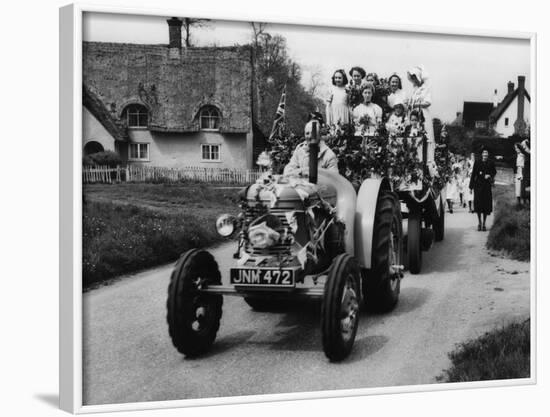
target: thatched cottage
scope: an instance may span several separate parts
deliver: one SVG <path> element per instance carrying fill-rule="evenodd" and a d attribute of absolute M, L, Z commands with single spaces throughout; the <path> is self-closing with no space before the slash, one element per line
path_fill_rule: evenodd
<path fill-rule="evenodd" d="M 133 163 L 170 167 L 195 166 L 229 168 L 252 168 L 255 157 L 254 146 L 263 140 L 255 124 L 254 87 L 254 70 L 251 47 L 246 46 L 189 48 L 182 46 L 181 19 L 172 18 L 167 21 L 169 32 L 169 45 L 159 45 L 89 42 L 83 42 L 83 151 L 84 155 L 104 150 L 116 150 L 123 160 Z"/>

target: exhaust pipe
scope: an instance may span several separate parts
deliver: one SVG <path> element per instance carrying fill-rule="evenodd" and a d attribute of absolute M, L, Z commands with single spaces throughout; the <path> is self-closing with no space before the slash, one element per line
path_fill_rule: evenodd
<path fill-rule="evenodd" d="M 318 180 L 318 165 L 319 143 L 319 127 L 318 121 L 314 120 L 310 122 L 311 124 L 311 136 L 309 142 L 309 182 L 316 184 Z"/>

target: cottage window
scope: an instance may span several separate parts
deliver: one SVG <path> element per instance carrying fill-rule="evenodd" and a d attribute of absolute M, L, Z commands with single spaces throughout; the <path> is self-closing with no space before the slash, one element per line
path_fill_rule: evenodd
<path fill-rule="evenodd" d="M 149 143 L 129 143 L 129 161 L 149 161 Z"/>
<path fill-rule="evenodd" d="M 487 122 L 485 121 L 476 121 L 475 124 L 475 128 L 486 128 L 487 126 Z"/>
<path fill-rule="evenodd" d="M 200 114 L 200 125 L 202 130 L 218 130 L 219 128 L 221 118 L 219 110 L 213 106 L 206 106 L 201 109 Z"/>
<path fill-rule="evenodd" d="M 510 126 L 509 125 L 509 119 L 507 116 L 504 121 L 505 128 L 506 127 Z"/>
<path fill-rule="evenodd" d="M 142 105 L 138 104 L 132 104 L 128 106 L 124 111 L 126 116 L 127 126 L 130 128 L 146 128 L 148 125 L 148 111 L 146 107 Z"/>
<path fill-rule="evenodd" d="M 219 162 L 220 160 L 220 145 L 204 144 L 201 145 L 202 160 L 205 161 L 215 161 Z"/>

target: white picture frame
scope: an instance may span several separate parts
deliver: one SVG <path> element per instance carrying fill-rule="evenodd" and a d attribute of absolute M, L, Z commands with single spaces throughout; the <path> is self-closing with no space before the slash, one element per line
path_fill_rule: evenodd
<path fill-rule="evenodd" d="M 60 9 L 60 126 L 60 293 L 60 407 L 66 411 L 79 414 L 102 412 L 140 410 L 273 401 L 286 401 L 300 399 L 320 399 L 330 397 L 342 397 L 486 387 L 505 387 L 537 383 L 536 336 L 534 330 L 536 326 L 536 297 L 535 254 L 532 255 L 531 290 L 531 321 L 533 341 L 531 345 L 531 377 L 527 379 L 449 384 L 437 384 L 301 393 L 182 400 L 101 405 L 83 405 L 82 398 L 82 281 L 81 277 L 82 207 L 81 161 L 82 123 L 82 17 L 84 12 L 96 12 L 166 16 L 176 16 L 184 14 L 185 10 L 101 6 L 84 4 L 73 4 Z M 357 23 L 323 20 L 307 21 L 301 18 L 273 19 L 266 18 L 258 19 L 269 23 L 281 23 L 366 29 L 376 29 L 388 31 L 496 37 L 529 40 L 531 45 L 531 61 L 530 88 L 534 115 L 537 104 L 536 89 L 536 33 L 483 30 L 451 29 L 443 27 L 362 23 Z M 228 12 L 202 14 L 196 17 L 224 20 L 247 21 L 240 15 Z M 533 149 L 536 153 L 536 118 L 532 117 L 532 130 L 535 134 Z M 535 248 L 536 232 L 533 228 L 531 248 Z M 536 177 L 532 185 L 536 189 Z"/>

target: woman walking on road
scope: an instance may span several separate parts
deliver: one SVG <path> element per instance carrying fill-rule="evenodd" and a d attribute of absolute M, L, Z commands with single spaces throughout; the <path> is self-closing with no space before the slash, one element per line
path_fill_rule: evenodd
<path fill-rule="evenodd" d="M 492 213 L 492 187 L 496 171 L 493 161 L 488 159 L 489 153 L 487 149 L 483 149 L 482 154 L 482 158 L 474 163 L 471 177 L 469 187 L 474 193 L 474 211 L 476 212 L 478 219 L 478 231 L 486 231 L 486 219 L 488 215 Z"/>

